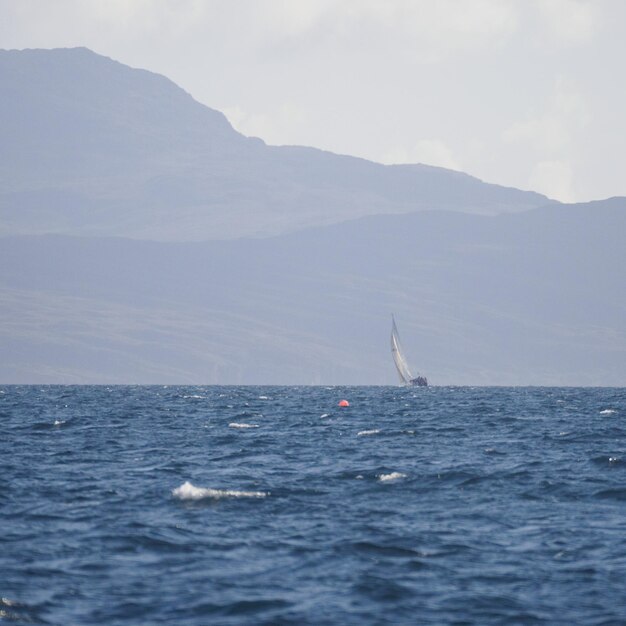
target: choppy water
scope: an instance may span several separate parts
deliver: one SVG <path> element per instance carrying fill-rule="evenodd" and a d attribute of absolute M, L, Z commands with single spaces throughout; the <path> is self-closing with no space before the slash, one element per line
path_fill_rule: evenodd
<path fill-rule="evenodd" d="M 180 626 L 219 624 L 626 624 L 626 389 L 385 388 L 129 387 L 3 386 L 0 395 L 0 622 L 57 624 L 170 624 Z M 347 410 L 336 407 L 342 397 L 351 401 Z"/>

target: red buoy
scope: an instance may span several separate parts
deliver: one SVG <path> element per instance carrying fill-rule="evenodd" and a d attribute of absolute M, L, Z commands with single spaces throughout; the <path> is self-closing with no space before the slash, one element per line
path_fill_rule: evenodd
<path fill-rule="evenodd" d="M 339 408 L 340 407 L 348 407 L 350 406 L 348 401 L 344 399 L 338 403 Z"/>

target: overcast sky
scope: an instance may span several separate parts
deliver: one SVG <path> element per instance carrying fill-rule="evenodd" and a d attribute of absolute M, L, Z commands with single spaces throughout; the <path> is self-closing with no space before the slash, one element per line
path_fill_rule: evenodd
<path fill-rule="evenodd" d="M 489 182 L 535 190 L 564 201 L 582 201 L 626 194 L 626 2 L 620 0 L 37 0 L 0 0 L 0 48 L 85 46 L 124 63 L 166 75 L 206 105 L 224 112 L 238 131 L 263 138 L 267 143 L 308 145 L 386 163 L 421 162 L 465 171 Z"/>

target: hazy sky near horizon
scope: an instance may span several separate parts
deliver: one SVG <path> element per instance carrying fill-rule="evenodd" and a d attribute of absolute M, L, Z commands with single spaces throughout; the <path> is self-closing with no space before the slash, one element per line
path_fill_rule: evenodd
<path fill-rule="evenodd" d="M 84 46 L 131 66 L 144 68 L 166 75 L 206 105 L 222 111 L 241 133 L 262 137 L 267 143 L 308 145 L 386 163 L 426 163 L 464 171 L 489 182 L 535 190 L 564 201 L 584 201 L 626 194 L 626 82 L 623 68 L 626 57 L 626 1 L 613 0 L 109 0 L 0 0 L 0 47 L 10 49 Z"/>

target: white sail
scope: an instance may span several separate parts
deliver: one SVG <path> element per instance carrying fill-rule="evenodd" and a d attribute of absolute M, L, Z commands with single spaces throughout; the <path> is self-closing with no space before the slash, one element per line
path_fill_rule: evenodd
<path fill-rule="evenodd" d="M 403 354 L 395 321 L 392 315 L 391 349 L 393 358 L 400 379 L 403 384 L 409 384 L 413 377 L 408 366 L 408 364 Z"/>

